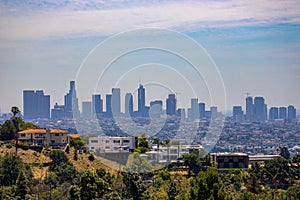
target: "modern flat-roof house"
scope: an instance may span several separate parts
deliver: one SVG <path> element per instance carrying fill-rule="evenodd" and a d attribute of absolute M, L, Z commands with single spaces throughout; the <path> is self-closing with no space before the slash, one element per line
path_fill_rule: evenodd
<path fill-rule="evenodd" d="M 19 140 L 20 141 L 27 144 L 31 146 L 44 146 L 46 142 L 51 146 L 62 146 L 66 145 L 69 141 L 69 138 L 67 132 L 68 131 L 56 129 L 29 129 L 22 131 L 18 132 Z"/>
<path fill-rule="evenodd" d="M 89 151 L 97 152 L 102 153 L 108 153 L 125 152 L 129 152 L 134 150 L 135 146 L 135 138 L 133 137 L 114 137 L 106 136 L 100 137 L 90 137 L 89 140 Z"/>
<path fill-rule="evenodd" d="M 157 145 L 156 145 L 152 147 L 151 151 L 145 153 L 148 161 L 154 163 L 158 162 L 160 163 L 173 162 L 177 162 L 178 159 L 183 158 L 183 156 L 190 153 L 195 150 L 200 150 L 204 148 L 200 145 L 178 145 L 162 146 L 158 149 Z"/>
<path fill-rule="evenodd" d="M 213 163 L 217 162 L 218 166 L 218 168 L 248 168 L 249 162 L 249 158 L 248 154 L 240 153 L 212 153 L 210 154 L 211 158 L 211 162 Z"/>

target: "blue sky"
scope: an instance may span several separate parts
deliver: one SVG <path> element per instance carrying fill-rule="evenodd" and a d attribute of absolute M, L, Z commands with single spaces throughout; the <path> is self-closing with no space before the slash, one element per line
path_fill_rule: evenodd
<path fill-rule="evenodd" d="M 18 105 L 22 110 L 22 89 L 43 89 L 46 94 L 50 94 L 52 106 L 55 102 L 63 103 L 63 96 L 68 90 L 68 82 L 75 79 L 81 64 L 91 50 L 104 40 L 118 33 L 138 28 L 163 28 L 177 31 L 190 37 L 203 46 L 216 64 L 223 79 L 227 98 L 227 106 L 230 110 L 232 105 L 244 105 L 245 92 L 249 92 L 254 96 L 262 95 L 266 98 L 266 102 L 269 106 L 286 106 L 293 103 L 300 110 L 300 95 L 299 91 L 300 75 L 300 3 L 296 1 L 275 1 L 271 3 L 267 1 L 185 1 L 91 1 L 87 2 L 77 1 L 0 1 L 0 64 L 1 68 L 0 79 L 0 107 L 2 112 L 8 111 L 12 105 Z M 81 92 L 80 101 L 91 100 L 90 94 Z M 157 99 L 165 99 L 167 94 L 162 91 L 157 94 Z M 186 100 L 181 100 L 182 107 L 189 107 L 189 96 Z M 124 85 L 123 93 L 128 92 L 134 92 Z M 154 96 L 154 92 L 150 90 L 147 101 Z M 98 92 L 110 92 L 110 88 L 103 89 Z M 206 101 L 206 97 L 199 95 L 199 100 Z M 155 74 L 148 73 L 149 77 L 155 77 Z"/>

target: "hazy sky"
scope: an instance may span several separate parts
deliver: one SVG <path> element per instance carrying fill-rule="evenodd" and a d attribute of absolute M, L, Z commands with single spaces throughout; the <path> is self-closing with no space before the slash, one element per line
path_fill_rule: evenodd
<path fill-rule="evenodd" d="M 249 92 L 253 96 L 264 96 L 269 107 L 295 105 L 300 111 L 300 1 L 200 1 L 129 1 L 91 1 L 87 2 L 79 1 L 21 1 L 0 1 L 0 107 L 2 112 L 6 112 L 14 105 L 19 106 L 23 111 L 22 100 L 22 90 L 27 89 L 43 89 L 45 93 L 51 95 L 51 108 L 55 102 L 63 104 L 63 97 L 69 88 L 69 81 L 76 79 L 80 66 L 92 50 L 101 42 L 118 33 L 139 28 L 161 28 L 173 30 L 189 36 L 203 46 L 218 68 L 224 83 L 227 99 L 227 109 L 231 109 L 232 105 L 244 105 L 245 93 Z M 135 77 L 129 87 L 125 82 L 122 86 L 122 99 L 126 92 L 136 93 L 131 85 L 135 85 L 137 90 L 139 81 L 149 83 L 147 103 L 154 98 L 164 100 L 170 91 L 178 92 L 178 96 L 185 91 L 174 91 L 184 83 L 171 79 L 173 71 L 175 76 L 177 71 L 171 70 L 163 65 L 147 66 L 152 62 L 151 58 L 158 62 L 158 55 L 146 53 L 125 58 L 115 65 L 115 73 L 124 65 L 143 65 L 145 71 L 150 70 L 146 77 Z M 171 81 L 174 87 L 163 89 L 157 84 L 150 84 L 153 76 L 153 82 L 157 83 L 158 67 L 171 75 L 162 77 Z M 91 94 L 82 91 L 79 96 L 80 101 L 91 100 Z M 189 107 L 191 96 L 184 99 L 181 94 L 180 105 L 184 107 Z M 95 87 L 101 87 L 96 91 L 102 94 L 110 92 L 112 88 L 103 88 L 95 83 Z M 180 61 L 172 63 L 173 59 L 169 56 L 168 65 L 175 65 L 180 71 Z M 201 101 L 207 101 L 206 91 L 197 91 L 204 94 L 196 97 Z M 140 57 L 144 58 L 138 63 L 133 63 Z M 87 77 L 86 84 L 91 81 Z M 191 78 L 190 82 L 196 81 Z"/>

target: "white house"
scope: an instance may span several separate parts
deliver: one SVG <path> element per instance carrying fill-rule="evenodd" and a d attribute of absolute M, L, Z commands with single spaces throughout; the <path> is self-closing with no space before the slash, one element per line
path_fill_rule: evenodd
<path fill-rule="evenodd" d="M 134 150 L 135 146 L 135 138 L 133 137 L 119 137 L 103 136 L 100 136 L 96 137 L 90 137 L 89 140 L 89 151 L 102 153 L 106 153 L 125 152 L 129 152 Z"/>
<path fill-rule="evenodd" d="M 204 148 L 200 145 L 172 145 L 168 147 L 166 146 L 161 146 L 158 150 L 157 146 L 153 146 L 150 152 L 146 152 L 148 162 L 157 162 L 161 163 L 170 162 L 176 162 L 178 158 L 179 159 L 184 157 L 183 156 L 190 153 L 195 150 L 200 150 Z"/>

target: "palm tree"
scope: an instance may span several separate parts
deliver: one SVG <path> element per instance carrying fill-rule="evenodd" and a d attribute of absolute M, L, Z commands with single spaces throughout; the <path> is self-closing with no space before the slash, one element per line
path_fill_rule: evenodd
<path fill-rule="evenodd" d="M 16 116 L 16 114 L 20 112 L 19 108 L 15 106 L 14 105 L 11 109 L 11 111 L 13 114 L 13 116 L 12 121 L 16 129 L 16 139 L 15 137 L 16 141 L 16 146 L 15 144 L 16 149 L 16 153 L 17 155 L 18 142 L 18 138 L 19 126 L 19 122 Z"/>

